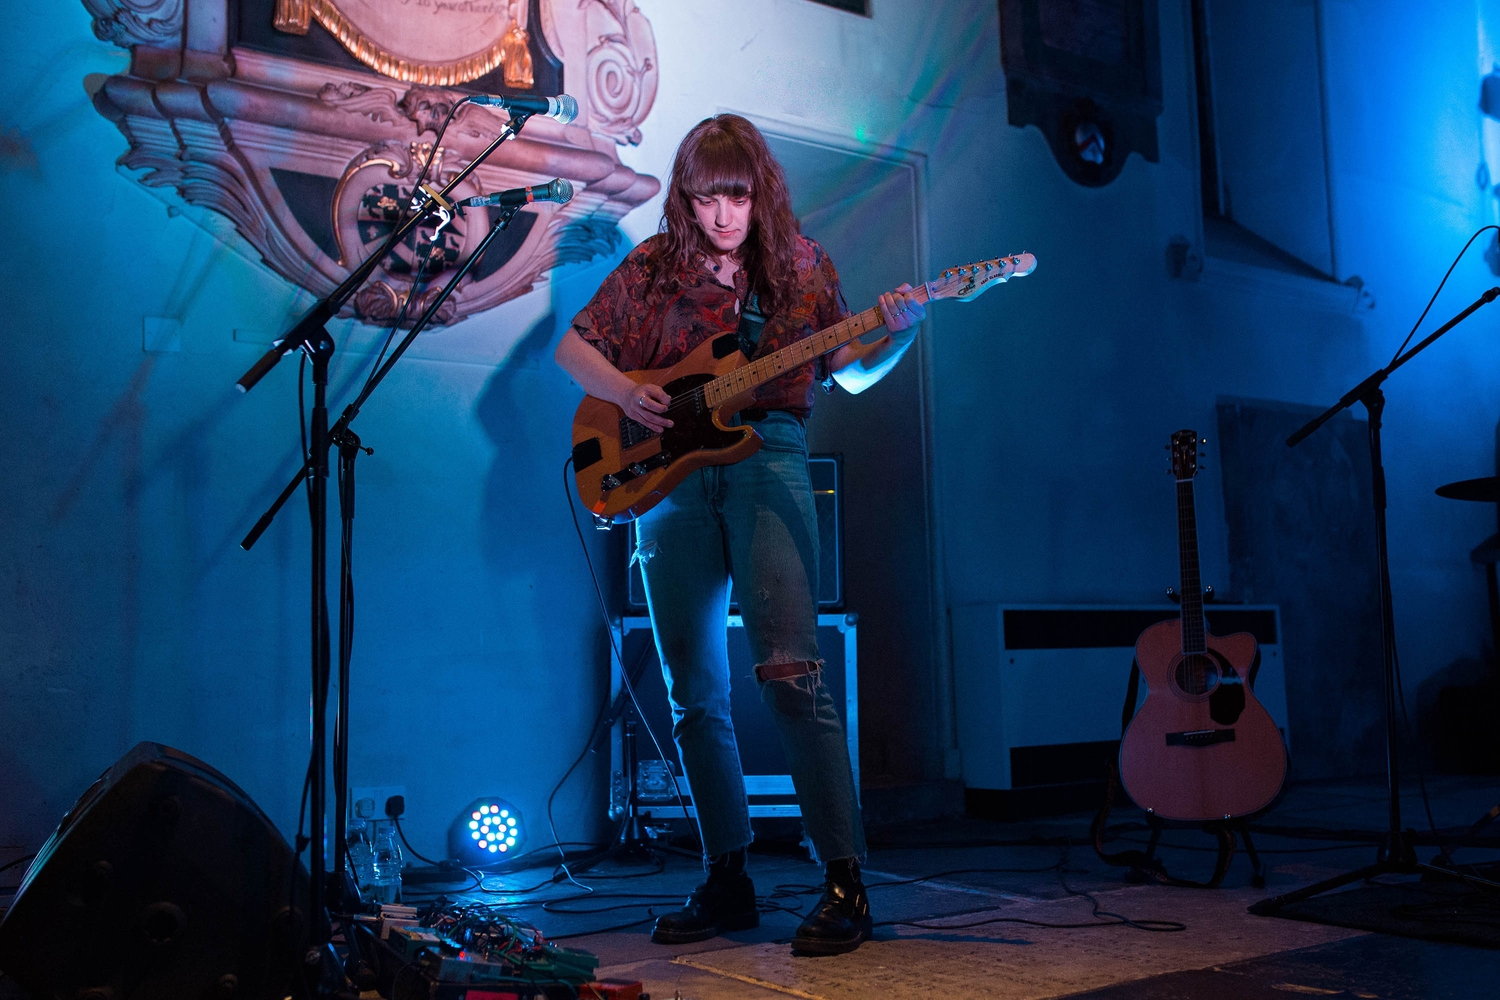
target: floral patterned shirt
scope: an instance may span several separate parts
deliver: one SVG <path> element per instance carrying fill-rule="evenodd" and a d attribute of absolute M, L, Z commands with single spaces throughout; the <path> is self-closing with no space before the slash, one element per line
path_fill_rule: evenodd
<path fill-rule="evenodd" d="M 676 276 L 681 284 L 677 294 L 646 297 L 649 280 L 646 259 L 664 237 L 657 235 L 637 246 L 605 280 L 591 301 L 573 320 L 573 329 L 621 371 L 670 368 L 703 342 L 739 330 L 740 306 L 749 297 L 748 280 L 742 269 L 735 273 L 733 289 L 721 284 L 705 266 L 694 267 Z M 837 273 L 827 253 L 815 241 L 799 235 L 793 258 L 800 293 L 789 307 L 765 321 L 754 355 L 760 357 L 832 325 L 849 315 L 841 292 Z M 821 359 L 784 373 L 756 390 L 753 407 L 786 410 L 806 419 L 814 403 L 815 369 L 823 367 Z"/>

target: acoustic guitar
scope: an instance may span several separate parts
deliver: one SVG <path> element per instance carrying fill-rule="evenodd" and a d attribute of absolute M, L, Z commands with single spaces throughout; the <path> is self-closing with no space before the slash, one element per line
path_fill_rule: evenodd
<path fill-rule="evenodd" d="M 1181 430 L 1171 436 L 1171 469 L 1176 482 L 1182 618 L 1158 623 L 1143 631 L 1136 645 L 1137 662 L 1148 687 L 1147 698 L 1123 735 L 1120 751 L 1120 780 L 1132 799 L 1147 812 L 1166 819 L 1202 822 L 1227 820 L 1256 813 L 1271 804 L 1283 786 L 1288 764 L 1281 733 L 1251 690 L 1258 643 L 1248 632 L 1216 637 L 1206 629 L 1199 569 L 1193 485 L 1198 469 L 1196 430 Z"/>
<path fill-rule="evenodd" d="M 763 442 L 753 428 L 726 422 L 751 402 L 753 391 L 769 380 L 812 361 L 884 325 L 878 306 L 869 308 L 826 329 L 752 361 L 743 354 L 736 331 L 705 341 L 671 368 L 624 373 L 638 384 L 658 384 L 672 397 L 667 412 L 674 425 L 661 434 L 629 418 L 613 403 L 587 395 L 577 409 L 573 424 L 573 463 L 579 497 L 600 521 L 627 522 L 650 510 L 690 473 L 705 466 L 735 464 L 757 451 Z M 950 269 L 913 290 L 912 296 L 923 303 L 946 298 L 970 301 L 994 285 L 1028 274 L 1036 267 L 1035 256 L 1025 253 Z"/>

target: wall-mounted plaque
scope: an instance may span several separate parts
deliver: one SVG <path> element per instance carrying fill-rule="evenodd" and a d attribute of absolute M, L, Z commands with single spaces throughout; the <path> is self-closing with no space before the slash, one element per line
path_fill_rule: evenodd
<path fill-rule="evenodd" d="M 1037 125 L 1047 139 L 1058 164 L 1071 179 L 1088 186 L 1105 186 L 1117 176 L 1131 151 L 1154 163 L 1158 160 L 1156 120 L 1161 111 L 1160 63 L 1156 0 L 1000 0 L 1003 68 L 1006 76 L 1008 119 L 1013 126 Z"/>
<path fill-rule="evenodd" d="M 461 198 L 566 177 L 576 189 L 571 203 L 529 205 L 489 246 L 445 304 L 436 322 L 447 325 L 527 292 L 550 267 L 607 253 L 618 242 L 618 219 L 659 191 L 659 182 L 620 163 L 616 146 L 640 142 L 639 127 L 654 102 L 657 74 L 654 34 L 633 0 L 87 0 L 97 35 L 131 50 L 130 71 L 111 77 L 95 95 L 95 107 L 118 126 L 131 145 L 120 161 L 149 185 L 173 187 L 186 201 L 223 213 L 277 273 L 322 298 L 384 238 L 425 162 L 431 179 L 444 184 L 483 150 L 507 122 L 504 111 L 464 104 L 434 149 L 437 131 L 465 93 L 573 94 L 581 108 L 577 121 L 567 125 L 539 116 L 477 168 L 454 193 Z M 343 312 L 370 322 L 389 323 L 405 303 L 414 319 L 494 224 L 489 209 L 469 209 L 440 232 L 423 227 L 384 261 Z"/>

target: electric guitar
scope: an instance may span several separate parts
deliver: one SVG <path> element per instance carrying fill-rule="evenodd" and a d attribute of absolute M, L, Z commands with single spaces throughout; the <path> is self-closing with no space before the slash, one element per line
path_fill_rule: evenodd
<path fill-rule="evenodd" d="M 730 426 L 726 421 L 749 403 L 756 388 L 773 378 L 810 362 L 885 324 L 878 307 L 873 307 L 752 362 L 742 353 L 736 331 L 705 341 L 671 368 L 624 373 L 638 384 L 658 384 L 672 397 L 667 413 L 674 425 L 660 434 L 629 418 L 615 404 L 587 395 L 577 409 L 573 423 L 573 463 L 579 497 L 601 522 L 627 522 L 650 510 L 690 473 L 705 466 L 735 464 L 757 451 L 763 440 L 747 425 Z M 923 303 L 946 298 L 970 301 L 992 286 L 1029 273 L 1037 266 L 1035 256 L 1025 253 L 944 270 L 939 277 L 914 289 L 912 297 Z"/>
<path fill-rule="evenodd" d="M 1248 632 L 1216 637 L 1206 630 L 1199 570 L 1193 484 L 1198 468 L 1196 430 L 1181 430 L 1171 436 L 1171 464 L 1177 491 L 1179 553 L 1181 572 L 1181 619 L 1160 622 L 1143 631 L 1136 645 L 1136 659 L 1148 687 L 1146 700 L 1125 731 L 1120 748 L 1120 778 L 1127 792 L 1140 807 L 1165 819 L 1205 822 L 1247 816 L 1267 807 L 1283 788 L 1288 760 L 1280 732 L 1251 689 L 1252 671 L 1257 659 L 1257 642 Z"/>

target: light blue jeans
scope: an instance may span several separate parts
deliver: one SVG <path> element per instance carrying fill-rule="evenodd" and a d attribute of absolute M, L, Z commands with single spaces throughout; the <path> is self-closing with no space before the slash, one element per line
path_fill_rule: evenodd
<path fill-rule="evenodd" d="M 695 472 L 638 522 L 638 547 L 654 631 L 673 715 L 673 736 L 690 783 L 705 855 L 712 857 L 746 846 L 752 839 L 744 781 L 730 713 L 730 683 L 726 629 L 730 578 L 734 579 L 752 656 L 757 666 L 820 660 L 816 637 L 817 525 L 807 465 L 805 428 L 800 420 L 785 411 L 773 411 L 753 425 L 765 442 L 759 451 L 735 465 L 709 467 Z M 864 856 L 865 842 L 844 730 L 820 670 L 760 683 L 761 699 L 773 713 L 802 813 L 804 827 L 821 861 Z"/>

